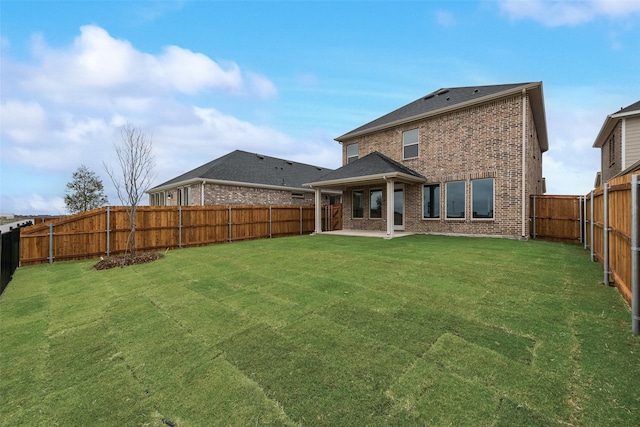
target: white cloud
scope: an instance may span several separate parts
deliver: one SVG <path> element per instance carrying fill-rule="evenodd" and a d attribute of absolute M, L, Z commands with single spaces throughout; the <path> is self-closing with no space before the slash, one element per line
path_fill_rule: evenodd
<path fill-rule="evenodd" d="M 261 96 L 271 96 L 276 93 L 275 86 L 264 76 L 247 71 L 243 72 L 235 62 L 217 62 L 205 55 L 176 46 L 167 46 L 159 56 L 137 51 L 129 41 L 114 38 L 103 28 L 93 25 L 87 25 L 80 28 L 81 33 L 69 48 L 59 50 L 48 47 L 41 36 L 33 36 L 32 51 L 40 62 L 36 67 L 31 67 L 20 82 L 25 90 L 42 93 L 55 102 L 63 104 L 84 103 L 92 101 L 83 95 L 88 91 L 94 91 L 94 95 L 102 95 L 96 102 L 104 102 L 105 96 L 143 96 L 178 93 L 191 95 L 211 89 L 219 89 L 232 93 L 246 93 Z"/>
<path fill-rule="evenodd" d="M 600 16 L 613 18 L 628 17 L 633 14 L 640 13 L 640 2 L 631 0 L 584 0 L 578 1 L 556 0 L 500 0 L 499 4 L 501 9 L 513 19 L 531 19 L 551 27 L 566 25 L 574 26 L 589 22 Z"/>

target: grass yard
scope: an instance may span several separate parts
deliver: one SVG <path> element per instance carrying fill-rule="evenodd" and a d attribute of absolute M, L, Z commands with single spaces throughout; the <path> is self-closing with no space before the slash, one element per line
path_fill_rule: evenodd
<path fill-rule="evenodd" d="M 536 241 L 430 236 L 412 236 L 390 240 L 320 235 L 254 241 L 172 251 L 154 263 L 102 271 L 91 269 L 95 261 L 62 263 L 19 268 L 0 301 L 0 424 L 10 426 L 140 425 L 151 426 L 335 425 L 614 426 L 640 426 L 640 340 L 631 334 L 630 311 L 614 288 L 601 286 L 601 269 L 580 246 Z"/>

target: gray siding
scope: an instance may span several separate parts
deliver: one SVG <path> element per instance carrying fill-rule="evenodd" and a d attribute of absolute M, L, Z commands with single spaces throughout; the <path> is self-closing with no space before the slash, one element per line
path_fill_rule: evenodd
<path fill-rule="evenodd" d="M 624 169 L 630 166 L 634 163 L 640 160 L 640 117 L 634 117 L 625 119 L 625 158 L 625 162 Z"/>

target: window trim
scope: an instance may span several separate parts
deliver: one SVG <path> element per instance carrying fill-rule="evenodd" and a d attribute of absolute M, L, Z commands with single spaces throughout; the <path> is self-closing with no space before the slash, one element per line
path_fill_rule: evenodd
<path fill-rule="evenodd" d="M 470 186 L 471 196 L 471 221 L 495 221 L 495 178 L 483 178 L 471 180 Z M 473 183 L 479 181 L 491 181 L 492 185 L 492 208 L 491 212 L 492 216 L 490 217 L 476 217 L 474 213 L 473 187 Z"/>
<path fill-rule="evenodd" d="M 442 218 L 441 206 L 442 196 L 442 187 L 441 183 L 432 183 L 428 184 L 424 184 L 422 187 L 422 220 L 441 220 Z M 425 209 L 424 211 L 425 193 L 425 187 L 435 187 L 437 186 L 439 190 L 438 203 L 438 217 L 424 217 Z"/>
<path fill-rule="evenodd" d="M 369 189 L 369 219 L 374 220 L 382 220 L 383 218 L 383 205 L 384 207 L 383 198 L 383 190 L 380 188 L 372 188 L 374 189 Z M 381 201 L 380 204 L 380 216 L 378 217 L 373 217 L 372 214 L 373 208 L 372 210 L 372 205 L 371 200 L 373 191 L 374 192 L 379 192 Z"/>
<path fill-rule="evenodd" d="M 351 220 L 356 219 L 358 220 L 365 219 L 365 193 L 364 189 L 354 189 L 353 191 L 352 189 L 351 206 Z M 359 192 L 359 193 L 362 193 L 362 216 L 357 218 L 354 214 L 354 206 L 355 206 L 354 202 L 355 194 Z"/>
<path fill-rule="evenodd" d="M 445 219 L 449 221 L 463 221 L 467 219 L 467 207 L 466 203 L 467 191 L 467 181 L 463 180 L 458 180 L 454 181 L 449 181 L 444 184 L 446 189 L 445 194 Z M 464 204 L 463 217 L 450 217 L 449 214 L 449 185 L 454 183 L 462 183 L 464 187 L 464 197 L 463 195 Z"/>
<path fill-rule="evenodd" d="M 415 159 L 419 157 L 419 150 L 420 152 L 419 145 L 420 135 L 419 128 L 414 128 L 416 129 L 412 129 L 405 131 L 403 131 L 402 136 L 402 148 L 403 160 Z M 405 141 L 405 135 L 414 131 L 415 131 L 417 135 L 416 141 L 411 143 L 412 144 L 407 144 Z M 409 147 L 416 145 L 417 152 L 415 156 L 410 157 L 406 157 L 405 154 L 405 150 L 408 146 Z"/>

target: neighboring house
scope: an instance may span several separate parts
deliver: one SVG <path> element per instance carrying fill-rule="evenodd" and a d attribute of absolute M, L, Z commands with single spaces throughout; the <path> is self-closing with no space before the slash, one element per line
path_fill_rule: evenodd
<path fill-rule="evenodd" d="M 242 151 L 236 150 L 168 181 L 147 191 L 151 206 L 160 206 L 237 205 L 311 205 L 315 204 L 314 191 L 301 185 L 327 173 L 330 169 Z M 330 190 L 322 193 L 322 204 L 339 203 L 340 191 Z"/>
<path fill-rule="evenodd" d="M 542 173 L 542 153 L 548 150 L 548 144 L 542 82 L 440 89 L 337 138 L 343 147 L 343 166 L 306 185 L 317 190 L 318 198 L 325 189 L 343 190 L 343 229 L 385 231 L 389 239 L 398 229 L 410 232 L 506 236 L 521 238 L 529 237 L 529 196 L 546 192 Z M 316 232 L 321 231 L 320 214 L 316 211 Z"/>
<path fill-rule="evenodd" d="M 640 101 L 607 116 L 592 147 L 601 149 L 601 173 L 596 179 L 596 184 L 602 184 L 617 176 L 626 174 L 639 166 L 640 158 Z"/>

